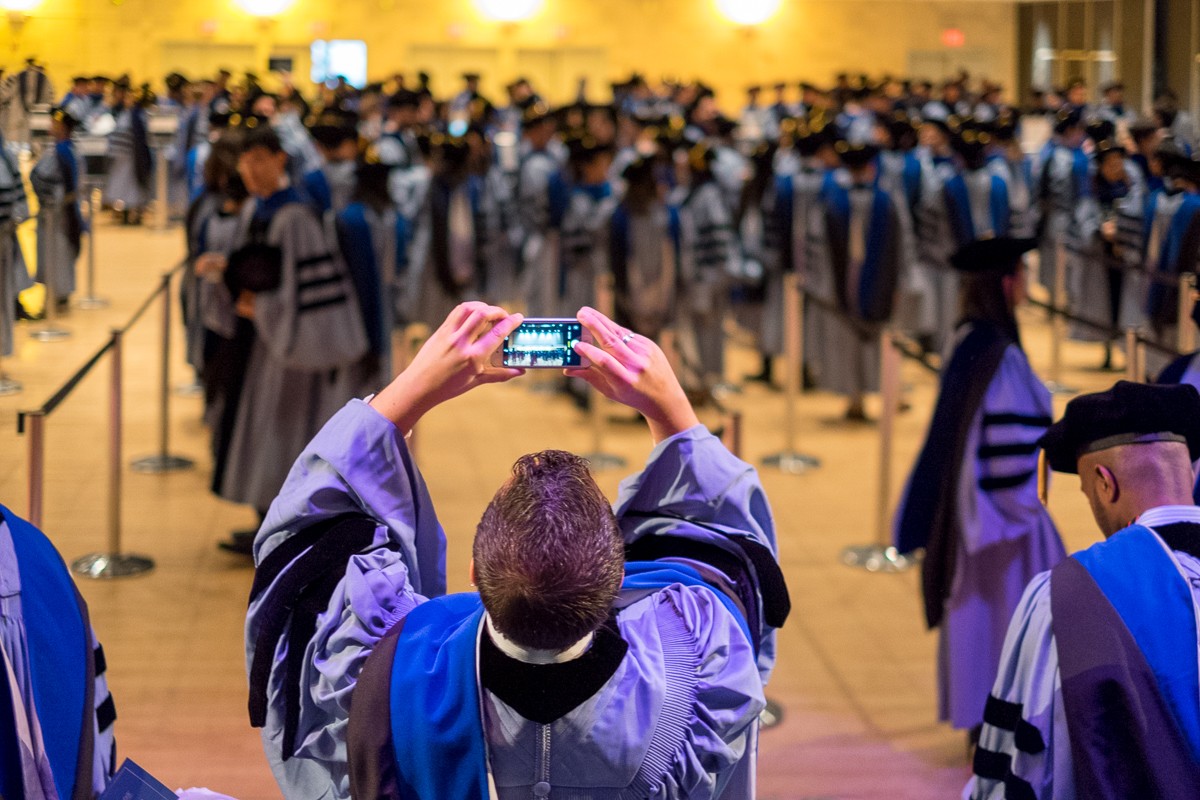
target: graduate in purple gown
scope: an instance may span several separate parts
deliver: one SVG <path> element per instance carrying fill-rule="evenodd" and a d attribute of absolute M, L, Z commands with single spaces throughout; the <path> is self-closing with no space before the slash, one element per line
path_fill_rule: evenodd
<path fill-rule="evenodd" d="M 1033 372 L 1023 348 L 1013 311 L 1024 298 L 1023 254 L 1035 246 L 1033 239 L 1000 238 L 974 241 L 951 258 L 963 281 L 963 314 L 941 380 L 942 387 L 926 441 L 908 483 L 896 517 L 896 546 L 903 554 L 924 548 L 923 583 L 926 622 L 939 630 L 938 675 L 939 718 L 960 729 L 974 730 L 983 722 L 988 691 L 993 682 L 1009 620 L 1029 579 L 1056 564 L 1065 554 L 1055 526 L 1037 497 L 1036 441 L 1049 424 L 1052 411 L 1049 392 Z"/>
<path fill-rule="evenodd" d="M 1077 475 L 1105 540 L 1065 560 L 1030 583 L 1009 628 L 999 672 L 984 714 L 985 723 L 974 761 L 975 775 L 963 795 L 978 800 L 1013 797 L 1064 800 L 1076 798 L 1194 798 L 1200 785 L 1200 675 L 1197 658 L 1197 619 L 1200 614 L 1200 510 L 1192 502 L 1192 463 L 1200 457 L 1200 394 L 1190 385 L 1146 385 L 1120 381 L 1109 391 L 1076 397 L 1040 442 L 1050 468 Z"/>
<path fill-rule="evenodd" d="M 490 367 L 491 354 L 523 318 L 474 301 L 457 307 L 398 378 L 369 402 L 353 401 L 334 416 L 299 459 L 256 540 L 257 573 L 246 629 L 252 720 L 262 727 L 267 756 L 286 796 L 441 798 L 535 797 L 753 797 L 757 722 L 774 656 L 774 632 L 790 610 L 787 590 L 778 567 L 770 509 L 754 468 L 731 455 L 698 421 L 661 348 L 586 307 L 578 315 L 597 342 L 576 347 L 594 366 L 567 372 L 644 415 L 655 444 L 645 469 L 623 482 L 616 504 L 609 506 L 577 455 L 551 450 L 522 457 L 483 514 L 475 535 L 471 575 L 480 592 L 445 596 L 444 535 L 404 437 L 426 410 L 482 384 L 508 380 L 522 371 Z"/>

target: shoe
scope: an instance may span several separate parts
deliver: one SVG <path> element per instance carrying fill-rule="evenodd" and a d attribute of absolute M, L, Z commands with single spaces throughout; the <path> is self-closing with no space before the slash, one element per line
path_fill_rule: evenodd
<path fill-rule="evenodd" d="M 44 319 L 44 315 L 38 315 L 30 314 L 18 300 L 15 307 L 15 317 L 17 321 L 39 321 Z"/>

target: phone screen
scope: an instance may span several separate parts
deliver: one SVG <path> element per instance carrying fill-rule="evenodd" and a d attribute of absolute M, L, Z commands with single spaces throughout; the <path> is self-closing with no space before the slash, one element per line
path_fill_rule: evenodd
<path fill-rule="evenodd" d="M 543 321 L 533 320 L 524 322 L 504 341 L 502 366 L 526 368 L 557 368 L 581 366 L 581 358 L 573 347 L 582 337 L 582 325 L 575 321 Z"/>

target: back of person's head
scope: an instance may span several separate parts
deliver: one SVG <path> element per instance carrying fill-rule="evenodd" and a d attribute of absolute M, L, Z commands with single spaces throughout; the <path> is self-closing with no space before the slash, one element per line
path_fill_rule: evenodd
<path fill-rule="evenodd" d="M 475 579 L 484 605 L 496 628 L 515 643 L 531 649 L 564 650 L 601 626 L 610 614 L 624 574 L 623 545 L 612 508 L 590 474 L 586 460 L 564 451 L 548 450 L 522 457 L 515 463 L 509 480 L 499 489 L 478 524 L 473 547 Z"/>
<path fill-rule="evenodd" d="M 263 149 L 273 154 L 283 153 L 283 146 L 279 134 L 269 125 L 260 124 L 248 129 L 241 139 L 241 153 L 245 154 L 256 149 Z"/>

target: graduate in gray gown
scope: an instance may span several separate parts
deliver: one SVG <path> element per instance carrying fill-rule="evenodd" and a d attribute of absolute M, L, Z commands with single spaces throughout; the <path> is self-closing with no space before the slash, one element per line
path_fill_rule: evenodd
<path fill-rule="evenodd" d="M 80 166 L 71 138 L 78 121 L 64 110 L 56 108 L 51 114 L 51 133 L 55 141 L 54 147 L 45 149 L 30 174 L 30 182 L 38 201 L 37 228 L 37 281 L 44 284 L 51 280 L 54 295 L 62 309 L 68 308 L 70 294 L 74 291 L 76 264 L 80 251 L 83 222 L 78 202 Z"/>
<path fill-rule="evenodd" d="M 484 383 L 508 380 L 521 371 L 489 367 L 493 352 L 523 318 L 476 302 L 456 309 L 394 383 L 368 403 L 353 401 L 332 419 L 299 460 L 255 542 L 258 568 L 246 629 L 252 719 L 263 728 L 264 747 L 285 797 L 505 798 L 567 794 L 573 797 L 753 798 L 755 745 L 763 683 L 773 666 L 773 632 L 788 614 L 787 590 L 777 565 L 771 513 L 754 468 L 732 456 L 698 421 L 659 347 L 589 309 L 578 314 L 599 344 L 576 346 L 596 366 L 569 372 L 645 415 L 656 445 L 644 470 L 623 482 L 615 508 L 608 505 L 579 457 L 557 450 L 525 456 L 484 513 L 475 536 L 472 576 L 481 593 L 444 596 L 444 535 L 404 437 L 425 410 Z M 291 603 L 295 591 L 310 600 Z"/>
<path fill-rule="evenodd" d="M 689 374 L 685 381 L 690 390 L 705 394 L 725 383 L 725 343 L 724 319 L 728 308 L 731 276 L 738 270 L 739 250 L 732 221 L 721 187 L 716 181 L 712 170 L 716 156 L 715 151 L 703 142 L 689 148 L 684 168 L 686 180 L 677 190 L 680 224 L 679 292 L 680 301 L 679 314 L 680 345 Z"/>
<path fill-rule="evenodd" d="M 515 197 L 519 221 L 514 236 L 518 251 L 520 278 L 527 312 L 533 315 L 550 316 L 556 307 L 556 278 L 558 274 L 558 229 L 566 209 L 567 183 L 560 163 L 553 151 L 553 145 L 557 142 L 555 120 L 549 108 L 539 102 L 526 109 L 522 131 L 523 148 L 518 168 Z"/>
<path fill-rule="evenodd" d="M 561 221 L 559 271 L 557 285 L 558 303 L 556 316 L 570 317 L 581 307 L 595 303 L 595 287 L 598 276 L 611 273 L 609 237 L 612 216 L 619 200 L 607 178 L 612 159 L 612 148 L 586 135 L 568 141 L 572 184 L 566 210 Z"/>
<path fill-rule="evenodd" d="M 140 222 L 142 211 L 151 199 L 151 183 L 153 166 L 147 131 L 147 109 L 153 101 L 147 86 L 135 95 L 126 77 L 114 84 L 112 113 L 116 124 L 108 139 L 108 175 L 104 190 L 104 200 L 128 225 Z"/>
<path fill-rule="evenodd" d="M 241 210 L 233 250 L 226 259 L 212 259 L 209 271 L 216 273 L 221 291 L 210 298 L 214 307 L 222 305 L 236 313 L 235 329 L 221 356 L 224 378 L 222 415 L 214 434 L 213 490 L 224 499 L 265 512 L 286 477 L 290 462 L 334 411 L 363 390 L 366 377 L 361 360 L 367 353 L 367 337 L 352 282 L 334 252 L 325 227 L 286 179 L 286 155 L 275 131 L 259 125 L 243 138 L 238 170 L 252 198 Z M 245 539 L 230 542 L 245 549 Z"/>
<path fill-rule="evenodd" d="M 1095 169 L 1090 182 L 1090 189 L 1080 200 L 1067 238 L 1069 293 L 1072 313 L 1110 328 L 1120 329 L 1126 321 L 1122 313 L 1126 274 L 1140 263 L 1142 230 L 1146 188 L 1137 180 L 1137 174 L 1127 167 L 1126 150 L 1109 138 L 1097 142 L 1093 158 Z M 1093 327 L 1075 323 L 1071 325 L 1070 336 L 1077 340 L 1103 342 L 1105 347 L 1103 369 L 1111 368 L 1112 340 L 1106 333 Z"/>
<path fill-rule="evenodd" d="M 923 591 L 927 624 L 938 629 L 938 717 L 976 736 L 984 718 L 984 703 L 996 672 L 1008 622 L 1029 579 L 1054 565 L 1065 555 L 1060 538 L 1037 493 L 1035 441 L 1050 423 L 1050 394 L 1033 372 L 1022 347 L 1013 310 L 1024 300 L 1025 273 L 1021 256 L 1036 245 L 1034 240 L 1002 238 L 975 241 L 953 256 L 953 265 L 963 276 L 962 320 L 942 374 L 941 389 L 926 442 L 915 465 L 895 518 L 895 545 L 902 554 L 924 548 Z"/>
<path fill-rule="evenodd" d="M 609 236 L 610 262 L 614 278 L 617 321 L 656 341 L 663 330 L 674 319 L 680 240 L 679 210 L 665 202 L 666 188 L 661 184 L 657 173 L 662 164 L 658 154 L 638 155 L 620 173 L 624 188 L 622 199 L 612 214 Z"/>
<path fill-rule="evenodd" d="M 0 140 L 0 357 L 12 355 L 14 343 L 13 330 L 20 302 L 18 294 L 33 285 L 16 233 L 18 226 L 29 218 L 29 209 L 25 190 L 17 163 Z"/>
<path fill-rule="evenodd" d="M 865 420 L 864 394 L 879 387 L 879 329 L 891 324 L 897 294 L 906 265 L 911 263 L 910 239 L 903 217 L 903 201 L 877 185 L 875 160 L 878 146 L 838 141 L 837 150 L 846 168 L 836 171 L 824 182 L 821 192 L 821 209 L 828 274 L 835 311 L 826 315 L 827 325 L 820 340 L 822 372 L 819 379 L 822 389 L 848 396 L 847 419 L 858 421 Z"/>

